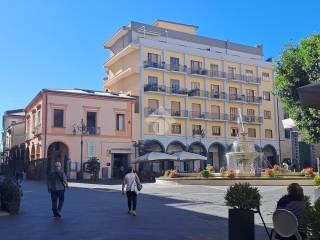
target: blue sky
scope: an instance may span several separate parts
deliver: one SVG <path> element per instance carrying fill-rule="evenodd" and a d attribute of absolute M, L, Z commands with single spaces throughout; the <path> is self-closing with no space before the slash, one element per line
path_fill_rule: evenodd
<path fill-rule="evenodd" d="M 156 18 L 196 25 L 200 26 L 197 34 L 250 45 L 263 44 L 265 57 L 278 57 L 282 47 L 290 41 L 295 42 L 304 37 L 320 31 L 320 21 L 318 17 L 320 10 L 320 1 L 303 1 L 225 1 L 221 0 L 195 1 L 163 1 L 88 0 L 0 0 L 0 114 L 8 109 L 23 108 L 41 88 L 79 88 L 102 89 L 104 73 L 103 64 L 108 59 L 108 52 L 102 47 L 105 40 L 122 26 L 127 24 L 130 20 L 134 20 L 152 24 Z"/>

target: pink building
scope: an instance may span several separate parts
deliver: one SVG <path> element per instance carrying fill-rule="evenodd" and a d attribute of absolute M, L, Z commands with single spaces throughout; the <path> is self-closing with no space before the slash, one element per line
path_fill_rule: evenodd
<path fill-rule="evenodd" d="M 59 161 L 63 164 L 63 168 L 70 178 L 76 178 L 76 173 L 80 171 L 81 167 L 81 158 L 83 163 L 92 157 L 97 157 L 101 163 L 100 177 L 104 178 L 119 177 L 121 170 L 126 169 L 134 155 L 134 151 L 132 141 L 132 112 L 134 108 L 135 99 L 129 95 L 97 91 L 76 89 L 72 90 L 60 89 L 42 89 L 25 108 L 26 118 L 26 158 L 29 163 L 29 170 L 34 173 L 41 171 L 41 167 L 43 172 L 48 171 L 52 168 L 54 162 Z"/>

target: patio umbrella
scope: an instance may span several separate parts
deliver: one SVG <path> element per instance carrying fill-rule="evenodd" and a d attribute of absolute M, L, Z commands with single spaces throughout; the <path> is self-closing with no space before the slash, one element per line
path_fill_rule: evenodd
<path fill-rule="evenodd" d="M 177 152 L 172 155 L 177 157 L 177 160 L 182 161 L 198 160 L 207 161 L 207 157 L 197 154 L 189 152 L 184 151 L 178 152 Z"/>
<path fill-rule="evenodd" d="M 146 154 L 145 154 L 137 158 L 133 163 L 144 162 L 154 162 L 164 160 L 170 160 L 172 161 L 177 160 L 177 157 L 175 156 L 160 152 L 151 152 Z"/>
<path fill-rule="evenodd" d="M 320 109 L 320 82 L 316 82 L 318 83 L 314 83 L 306 85 L 302 87 L 298 88 L 298 93 L 300 101 L 302 105 L 302 106 Z"/>

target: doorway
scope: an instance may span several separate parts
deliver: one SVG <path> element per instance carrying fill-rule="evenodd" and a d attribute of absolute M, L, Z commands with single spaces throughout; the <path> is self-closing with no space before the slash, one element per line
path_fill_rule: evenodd
<path fill-rule="evenodd" d="M 114 153 L 112 157 L 113 164 L 111 165 L 113 166 L 112 177 L 118 179 L 122 179 L 127 171 L 128 167 L 128 161 L 129 159 L 128 154 L 116 153 Z"/>

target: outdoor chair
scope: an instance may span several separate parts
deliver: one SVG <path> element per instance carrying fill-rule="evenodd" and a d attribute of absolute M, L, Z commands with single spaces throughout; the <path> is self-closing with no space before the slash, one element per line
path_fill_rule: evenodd
<path fill-rule="evenodd" d="M 295 215 L 291 212 L 287 210 L 283 209 L 277 209 L 273 215 L 273 222 L 274 228 L 272 232 L 271 239 L 274 240 L 279 239 L 275 237 L 278 233 L 281 237 L 287 237 L 295 236 L 298 240 L 302 240 L 302 238 L 298 231 L 298 221 Z"/>

